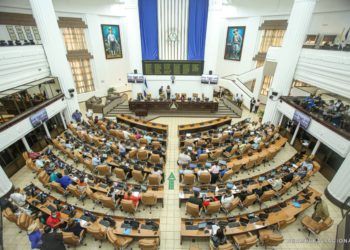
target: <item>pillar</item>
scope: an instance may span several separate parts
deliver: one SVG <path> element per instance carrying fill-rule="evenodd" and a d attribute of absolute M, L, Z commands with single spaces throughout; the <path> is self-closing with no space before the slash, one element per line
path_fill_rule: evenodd
<path fill-rule="evenodd" d="M 279 121 L 278 126 L 281 126 L 284 116 L 282 113 Z"/>
<path fill-rule="evenodd" d="M 299 122 L 296 128 L 290 143 L 292 146 L 294 144 L 296 137 L 300 127 L 300 123 Z"/>
<path fill-rule="evenodd" d="M 4 196 L 10 192 L 13 186 L 12 182 L 10 180 L 6 174 L 3 170 L 3 169 L 0 165 L 0 184 L 1 182 L 0 189 L 0 198 Z"/>
<path fill-rule="evenodd" d="M 62 112 L 60 112 L 60 116 L 62 120 L 63 125 L 65 130 L 67 130 L 67 125 L 64 117 Z"/>
<path fill-rule="evenodd" d="M 278 96 L 288 96 L 291 85 L 293 80 L 294 74 L 299 57 L 306 35 L 308 31 L 313 11 L 317 0 L 294 0 L 294 2 L 288 22 L 288 26 L 284 37 L 273 79 L 270 89 L 270 93 L 273 91 L 278 93 Z M 263 119 L 263 123 L 270 121 L 276 125 L 279 120 L 280 114 L 277 109 L 278 100 L 272 100 L 268 98 Z"/>
<path fill-rule="evenodd" d="M 25 147 L 27 152 L 32 152 L 32 150 L 29 145 L 25 137 L 21 138 L 21 139 Z"/>
<path fill-rule="evenodd" d="M 52 2 L 52 0 L 30 0 L 33 16 L 36 22 L 41 38 L 52 75 L 58 77 L 62 91 L 65 96 L 67 107 L 64 113 L 67 121 L 71 120 L 72 113 L 79 108 L 76 89 L 70 66 L 66 57 L 66 51 L 65 46 L 61 32 L 58 26 L 57 19 Z M 69 89 L 74 89 L 74 96 L 70 97 Z"/>
<path fill-rule="evenodd" d="M 46 122 L 44 122 L 43 125 L 44 128 L 46 133 L 47 137 L 51 139 L 51 135 L 48 129 Z"/>
<path fill-rule="evenodd" d="M 349 203 L 347 207 L 343 205 L 347 198 L 350 197 L 350 187 L 349 183 L 350 169 L 349 164 L 350 166 L 350 153 L 348 153 L 345 159 L 335 175 L 328 186 L 327 186 L 325 194 L 326 194 L 327 198 L 337 205 L 344 208 L 350 208 L 350 204 Z"/>
<path fill-rule="evenodd" d="M 321 143 L 320 139 L 319 141 L 318 139 L 313 149 L 311 154 L 314 155 L 315 155 Z"/>

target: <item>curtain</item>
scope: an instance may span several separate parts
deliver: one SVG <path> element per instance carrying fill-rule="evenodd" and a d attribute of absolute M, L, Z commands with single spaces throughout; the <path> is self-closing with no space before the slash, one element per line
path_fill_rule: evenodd
<path fill-rule="evenodd" d="M 188 26 L 188 60 L 204 60 L 205 44 L 206 32 L 207 26 L 208 10 L 209 0 L 189 0 L 189 12 L 188 17 L 189 15 Z"/>
<path fill-rule="evenodd" d="M 142 58 L 144 60 L 159 60 L 158 47 L 158 33 L 157 10 L 157 0 L 138 0 L 139 13 L 140 27 L 141 38 Z"/>

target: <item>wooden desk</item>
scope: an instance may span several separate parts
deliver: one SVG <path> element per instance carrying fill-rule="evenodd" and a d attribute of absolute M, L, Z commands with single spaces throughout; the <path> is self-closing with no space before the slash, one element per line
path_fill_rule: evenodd
<path fill-rule="evenodd" d="M 121 226 L 127 217 L 118 216 L 114 216 L 108 215 L 116 222 L 115 227 L 113 232 L 118 235 L 139 238 L 160 237 L 160 230 L 157 231 L 141 229 L 141 225 L 145 223 L 147 219 L 139 218 L 141 219 L 134 219 L 140 223 L 139 228 L 135 230 L 133 228 L 128 235 L 123 234 L 124 230 Z M 37 200 L 35 197 L 27 197 L 27 202 L 41 211 L 47 215 L 51 215 L 51 211 L 46 206 L 50 205 L 56 208 L 58 206 L 54 204 L 54 200 L 59 200 L 54 197 L 49 195 L 45 203 L 41 204 L 34 205 L 32 201 Z M 85 213 L 82 211 L 87 211 L 86 209 L 81 207 L 71 205 L 75 208 L 76 212 L 73 218 L 69 218 L 68 214 L 61 212 L 61 217 L 63 221 L 67 222 L 71 219 L 76 218 L 80 218 Z M 106 214 L 93 211 L 88 211 L 93 214 L 97 217 L 97 221 L 92 223 L 99 223 L 103 218 Z M 68 204 L 67 202 L 60 201 L 60 205 L 61 207 Z M 159 225 L 160 221 L 159 219 L 150 219 Z M 37 192 L 44 192 L 40 188 L 35 186 Z M 100 226 L 104 227 L 103 225 Z"/>
<path fill-rule="evenodd" d="M 118 122 L 126 123 L 127 124 L 131 126 L 137 127 L 148 131 L 155 131 L 159 133 L 167 134 L 168 128 L 168 126 L 167 125 L 151 122 L 150 122 L 140 119 L 127 115 L 121 114 L 117 114 L 116 117 Z"/>
<path fill-rule="evenodd" d="M 178 125 L 179 135 L 183 135 L 187 133 L 190 133 L 203 131 L 216 128 L 220 126 L 227 125 L 225 124 L 230 125 L 233 118 L 227 116 L 220 118 L 211 120 L 206 122 L 196 123 L 184 125 Z"/>
<path fill-rule="evenodd" d="M 293 206 L 292 201 L 293 198 L 288 200 L 285 205 L 288 205 L 277 212 L 270 212 L 268 217 L 265 222 L 259 221 L 255 223 L 251 223 L 246 226 L 239 225 L 241 226 L 231 228 L 227 225 L 224 229 L 226 236 L 231 236 L 235 235 L 254 231 L 274 225 L 279 223 L 287 219 L 287 218 L 294 217 L 308 208 L 312 206 L 315 202 L 316 197 L 322 196 L 321 194 L 315 190 L 309 187 L 309 192 L 313 193 L 310 197 L 309 201 L 305 203 L 301 204 L 301 208 L 297 208 Z M 192 219 L 194 220 L 186 219 L 181 219 L 181 230 L 180 234 L 181 236 L 181 245 L 184 238 L 209 238 L 211 234 L 205 230 L 186 230 L 186 221 L 191 221 L 193 225 L 197 225 L 202 222 L 206 222 L 211 221 L 217 224 L 218 219 L 214 218 L 212 219 Z M 241 217 L 246 218 L 246 215 L 241 215 L 229 218 L 235 218 L 237 222 Z M 254 213 L 256 215 L 261 213 L 265 213 L 264 209 Z M 224 219 L 221 218 L 220 221 L 228 221 L 228 218 Z"/>
<path fill-rule="evenodd" d="M 174 100 L 176 101 L 170 100 L 159 101 L 157 100 L 150 101 L 144 100 L 146 101 L 131 100 L 133 101 L 129 101 L 129 109 L 134 112 L 139 111 L 143 111 L 147 112 L 151 111 L 155 112 L 160 111 L 168 111 L 173 112 L 171 111 L 180 112 L 195 111 L 202 112 L 209 112 L 213 113 L 218 111 L 218 102 L 214 101 L 191 101 L 185 100 L 187 101 Z M 174 109 L 171 107 L 176 107 Z"/>

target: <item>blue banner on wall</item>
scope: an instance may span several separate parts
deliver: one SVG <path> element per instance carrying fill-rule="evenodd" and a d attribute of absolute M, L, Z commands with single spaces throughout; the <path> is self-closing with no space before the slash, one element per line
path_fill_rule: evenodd
<path fill-rule="evenodd" d="M 204 60 L 205 46 L 206 35 L 207 25 L 208 12 L 209 0 L 190 0 L 189 5 L 188 36 L 188 55 L 187 53 L 188 60 Z"/>
<path fill-rule="evenodd" d="M 140 29 L 141 37 L 142 59 L 145 60 L 159 60 L 158 47 L 158 33 L 157 10 L 157 0 L 138 0 L 139 11 Z"/>

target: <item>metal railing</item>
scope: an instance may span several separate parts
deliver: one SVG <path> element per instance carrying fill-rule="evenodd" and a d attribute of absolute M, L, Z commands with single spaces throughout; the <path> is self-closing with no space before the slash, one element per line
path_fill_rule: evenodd
<path fill-rule="evenodd" d="M 118 106 L 128 100 L 128 98 L 127 94 L 124 93 L 118 97 L 115 97 L 117 98 L 113 100 L 105 106 L 103 108 L 103 114 L 105 115 L 109 113 L 112 109 Z"/>
<path fill-rule="evenodd" d="M 228 99 L 225 95 L 222 99 L 224 105 L 230 109 L 231 109 L 231 111 L 235 112 L 237 115 L 241 117 L 242 115 L 242 109 L 237 106 L 233 101 L 229 99 Z"/>

